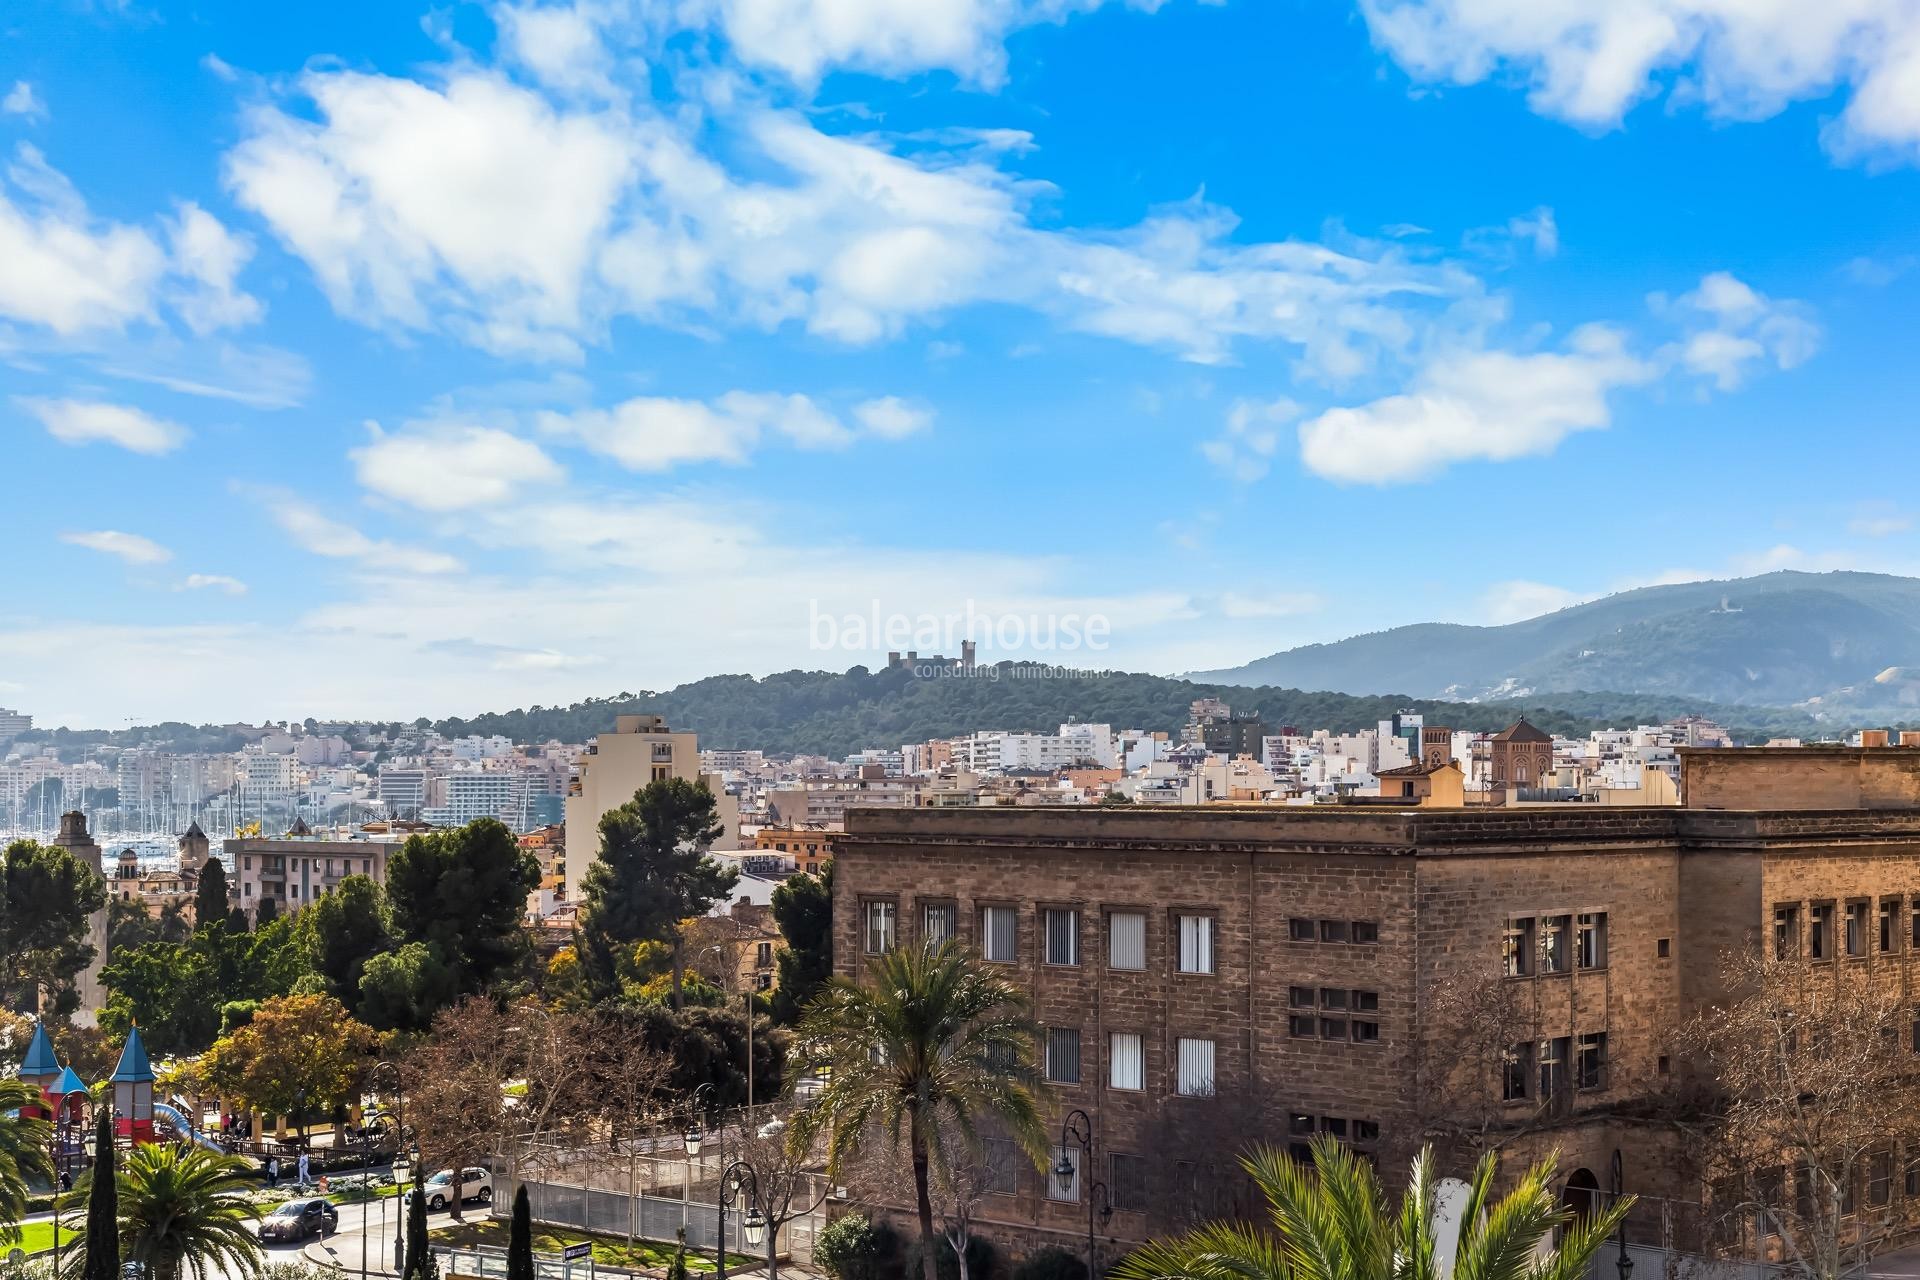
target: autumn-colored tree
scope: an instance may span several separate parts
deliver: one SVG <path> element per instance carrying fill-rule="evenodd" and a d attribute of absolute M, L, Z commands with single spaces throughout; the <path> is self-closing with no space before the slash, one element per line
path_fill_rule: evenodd
<path fill-rule="evenodd" d="M 326 995 L 294 995 L 261 1001 L 250 1022 L 216 1041 L 203 1060 L 201 1074 L 210 1090 L 267 1114 L 293 1115 L 298 1123 L 303 1112 L 332 1109 L 357 1099 L 378 1038 L 372 1029 L 352 1019 L 338 1000 Z"/>

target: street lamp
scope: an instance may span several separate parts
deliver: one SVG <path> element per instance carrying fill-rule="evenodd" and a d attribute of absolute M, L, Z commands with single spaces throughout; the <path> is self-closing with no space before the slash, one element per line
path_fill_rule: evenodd
<path fill-rule="evenodd" d="M 395 1153 L 397 1158 L 404 1150 L 407 1140 L 404 1119 L 404 1091 L 398 1066 L 393 1061 L 380 1061 L 369 1074 L 369 1083 L 377 1089 L 383 1073 L 392 1073 L 392 1091 L 395 1102 Z M 403 1211 L 396 1214 L 394 1246 L 394 1267 L 396 1274 L 404 1274 L 404 1226 L 406 1215 Z M 396 1189 L 402 1211 L 405 1205 L 405 1189 L 403 1181 Z"/>
<path fill-rule="evenodd" d="M 736 1194 L 743 1194 L 748 1205 L 742 1224 L 744 1242 L 748 1248 L 758 1248 L 765 1241 L 766 1221 L 758 1206 L 757 1180 L 751 1167 L 744 1160 L 737 1160 L 723 1170 L 717 1189 L 717 1212 L 718 1240 L 716 1252 L 716 1280 L 727 1280 L 725 1227 L 727 1206 Z"/>
<path fill-rule="evenodd" d="M 1093 1123 L 1084 1110 L 1075 1107 L 1064 1119 L 1061 1135 L 1061 1156 L 1053 1171 L 1062 1194 L 1072 1192 L 1077 1171 L 1068 1154 L 1070 1147 L 1078 1146 L 1082 1153 L 1081 1167 L 1087 1171 L 1087 1267 L 1089 1276 L 1098 1275 L 1095 1253 L 1095 1221 L 1104 1227 L 1111 1218 L 1112 1210 L 1106 1184 L 1091 1178 L 1094 1146 Z"/>
<path fill-rule="evenodd" d="M 1630 1280 L 1634 1265 L 1634 1261 L 1627 1251 L 1625 1236 L 1625 1221 L 1623 1216 L 1616 1229 L 1616 1240 L 1617 1252 L 1616 1269 L 1620 1280 Z M 1617 1147 L 1611 1157 L 1611 1190 L 1614 1204 L 1620 1203 L 1624 1192 L 1623 1161 L 1621 1150 Z"/>
<path fill-rule="evenodd" d="M 705 1111 L 702 1105 L 703 1096 L 710 1100 L 716 1091 L 713 1082 L 707 1082 L 697 1087 L 693 1092 L 690 1102 L 690 1118 L 684 1134 L 685 1147 L 689 1156 L 698 1157 L 704 1136 L 701 1123 Z"/>

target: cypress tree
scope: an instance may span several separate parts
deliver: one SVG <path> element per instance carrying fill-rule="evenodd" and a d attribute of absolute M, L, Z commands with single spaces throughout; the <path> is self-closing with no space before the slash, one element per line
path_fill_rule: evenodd
<path fill-rule="evenodd" d="M 95 1159 L 87 1201 L 82 1280 L 120 1280 L 119 1226 L 117 1209 L 116 1156 L 111 1107 L 102 1105 L 97 1111 Z"/>
<path fill-rule="evenodd" d="M 532 1249 L 532 1228 L 529 1197 L 524 1182 L 517 1190 L 514 1199 L 507 1252 L 507 1280 L 536 1280 Z"/>
<path fill-rule="evenodd" d="M 438 1268 L 432 1254 L 428 1234 L 426 1202 L 423 1191 L 416 1187 L 409 1195 L 404 1280 L 438 1280 Z"/>
<path fill-rule="evenodd" d="M 209 859 L 200 870 L 195 899 L 195 926 L 217 926 L 227 922 L 229 909 L 229 896 L 228 877 L 223 863 L 216 859 Z"/>

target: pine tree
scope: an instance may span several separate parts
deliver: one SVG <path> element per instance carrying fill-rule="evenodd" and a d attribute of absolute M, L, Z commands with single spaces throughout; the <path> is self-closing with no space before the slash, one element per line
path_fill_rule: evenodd
<path fill-rule="evenodd" d="M 94 1167 L 91 1174 L 87 1202 L 82 1280 L 120 1280 L 119 1228 L 116 1177 L 116 1155 L 112 1111 L 107 1105 L 98 1108 Z"/>
<path fill-rule="evenodd" d="M 529 1197 L 524 1182 L 516 1191 L 512 1213 L 507 1251 L 507 1280 L 536 1280 L 532 1249 L 532 1228 Z"/>

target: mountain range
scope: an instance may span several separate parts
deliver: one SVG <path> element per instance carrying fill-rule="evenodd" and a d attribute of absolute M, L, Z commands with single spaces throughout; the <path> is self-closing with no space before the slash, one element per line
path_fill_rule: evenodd
<path fill-rule="evenodd" d="M 1599 690 L 1706 700 L 1746 706 L 1802 707 L 1820 713 L 1909 711 L 1920 706 L 1920 579 L 1873 573 L 1781 571 L 1753 577 L 1653 586 L 1623 592 L 1501 627 L 1423 623 L 1290 649 L 1229 669 L 1189 673 L 1193 681 L 1234 685 L 1273 685 L 1361 694 L 1390 692 L 1463 701 L 1541 699 L 1566 691 Z"/>

